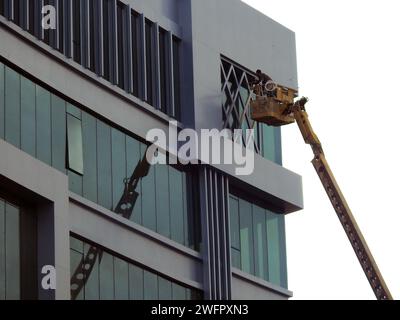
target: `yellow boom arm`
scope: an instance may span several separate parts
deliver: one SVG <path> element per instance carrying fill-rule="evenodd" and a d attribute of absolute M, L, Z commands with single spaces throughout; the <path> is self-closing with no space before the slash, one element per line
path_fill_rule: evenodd
<path fill-rule="evenodd" d="M 314 132 L 310 123 L 305 107 L 307 99 L 303 98 L 293 105 L 293 114 L 306 143 L 311 145 L 314 155 L 312 163 L 335 210 L 350 242 L 369 282 L 378 300 L 391 300 L 393 299 L 385 282 L 362 234 L 350 209 L 338 185 L 326 159 L 320 142 L 317 136 Z"/>

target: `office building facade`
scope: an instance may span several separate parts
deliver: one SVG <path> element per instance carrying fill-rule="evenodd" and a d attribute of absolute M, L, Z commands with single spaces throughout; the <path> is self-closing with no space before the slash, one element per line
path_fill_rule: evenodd
<path fill-rule="evenodd" d="M 254 123 L 250 117 L 249 106 L 254 70 L 261 68 L 282 85 L 297 89 L 295 37 L 293 32 L 237 0 L 0 0 L 0 299 L 179 299 L 288 299 L 292 293 L 288 290 L 285 233 L 285 215 L 299 210 L 303 207 L 301 177 L 282 167 L 280 129 Z M 145 138 L 150 129 L 157 128 L 169 133 L 169 121 L 175 121 L 178 129 L 255 129 L 255 171 L 249 176 L 237 176 L 233 164 L 216 164 L 186 165 L 178 164 L 146 166 L 144 159 L 149 143 Z M 54 28 L 46 29 L 42 21 L 49 16 Z M 44 285 L 52 283 L 51 267 L 55 268 L 54 288 Z"/>

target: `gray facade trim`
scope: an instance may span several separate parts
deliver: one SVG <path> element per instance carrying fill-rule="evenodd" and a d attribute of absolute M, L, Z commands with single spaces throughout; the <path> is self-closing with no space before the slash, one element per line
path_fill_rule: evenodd
<path fill-rule="evenodd" d="M 89 204 L 81 198 L 78 203 L 75 199 L 79 197 L 70 193 L 69 215 L 70 227 L 71 232 L 107 249 L 117 253 L 136 263 L 137 263 L 158 273 L 190 287 L 201 290 L 203 289 L 202 262 L 197 253 L 164 239 L 160 236 L 133 224 L 124 222 L 117 216 L 113 213 L 107 213 L 101 208 L 93 209 L 94 205 L 86 206 L 81 203 Z"/>
<path fill-rule="evenodd" d="M 163 15 L 162 15 L 154 10 L 152 5 L 149 0 L 120 0 L 122 3 L 127 4 L 134 8 L 135 12 L 142 14 L 152 21 L 157 21 L 161 27 L 167 30 L 171 30 L 177 37 L 182 37 L 182 27 L 177 23 L 179 22 L 174 20 Z M 174 0 L 173 1 L 165 0 L 160 0 L 163 2 L 170 3 L 175 2 L 176 10 L 178 10 L 178 1 Z M 163 3 L 163 8 L 169 4 L 165 5 Z"/>
<path fill-rule="evenodd" d="M 204 290 L 205 299 L 216 300 L 227 300 L 231 299 L 231 266 L 230 245 L 229 228 L 227 223 L 229 220 L 229 208 L 228 204 L 229 188 L 228 180 L 224 175 L 219 173 L 211 168 L 203 167 L 200 176 L 200 181 L 201 195 L 203 196 L 201 209 L 202 229 L 202 240 L 206 249 L 204 253 L 204 278 L 207 285 Z"/>
<path fill-rule="evenodd" d="M 291 298 L 293 296 L 293 292 L 290 291 L 278 286 L 264 280 L 243 272 L 243 271 L 240 270 L 235 268 L 232 268 L 232 274 L 233 278 L 240 279 L 254 286 L 257 286 L 267 291 L 272 291 L 287 298 Z"/>
<path fill-rule="evenodd" d="M 15 193 L 24 200 L 28 200 L 37 206 L 36 210 L 38 222 L 38 269 L 40 272 L 42 265 L 55 265 L 57 272 L 56 285 L 56 291 L 47 291 L 39 290 L 39 299 L 49 299 L 68 300 L 70 296 L 69 274 L 70 276 L 69 233 L 68 195 L 68 177 L 55 169 L 32 157 L 8 143 L 0 139 L 0 183 L 7 192 Z"/>
<path fill-rule="evenodd" d="M 118 224 L 138 234 L 173 250 L 179 253 L 200 261 L 201 259 L 201 255 L 200 253 L 182 245 L 146 228 L 128 220 L 107 209 L 100 206 L 70 191 L 69 194 L 70 201 L 78 205 L 87 209 L 92 212 L 109 220 L 113 223 Z"/>

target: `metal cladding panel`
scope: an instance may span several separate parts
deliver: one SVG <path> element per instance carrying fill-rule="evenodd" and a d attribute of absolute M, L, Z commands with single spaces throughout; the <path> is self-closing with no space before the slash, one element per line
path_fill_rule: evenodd
<path fill-rule="evenodd" d="M 229 191 L 229 186 L 227 177 L 213 169 L 204 167 L 201 171 L 200 179 L 203 201 L 203 205 L 201 209 L 202 221 L 202 236 L 206 249 L 204 253 L 204 289 L 206 299 L 215 300 L 231 300 L 231 269 L 229 219 L 229 207 L 228 203 Z"/>

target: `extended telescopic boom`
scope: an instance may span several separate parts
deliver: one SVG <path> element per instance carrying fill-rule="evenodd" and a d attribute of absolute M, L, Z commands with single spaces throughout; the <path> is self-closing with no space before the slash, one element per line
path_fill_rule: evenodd
<path fill-rule="evenodd" d="M 338 185 L 325 157 L 321 144 L 310 123 L 305 107 L 309 99 L 303 98 L 294 103 L 294 98 L 296 94 L 294 90 L 279 86 L 276 87 L 273 92 L 269 91 L 264 82 L 260 81 L 254 85 L 254 92 L 257 96 L 251 103 L 251 108 L 252 118 L 256 121 L 262 122 L 272 126 L 280 126 L 296 122 L 306 143 L 310 145 L 314 154 L 314 158 L 312 163 L 335 210 L 373 291 L 378 300 L 391 300 L 393 299 L 368 246 L 344 197 Z"/>
<path fill-rule="evenodd" d="M 368 246 L 346 201 L 346 200 L 339 187 L 325 157 L 320 141 L 314 132 L 308 118 L 308 115 L 304 107 L 307 99 L 303 98 L 293 105 L 293 114 L 306 143 L 311 145 L 314 155 L 312 163 L 335 210 L 365 274 L 378 300 L 391 300 L 393 299 Z"/>

